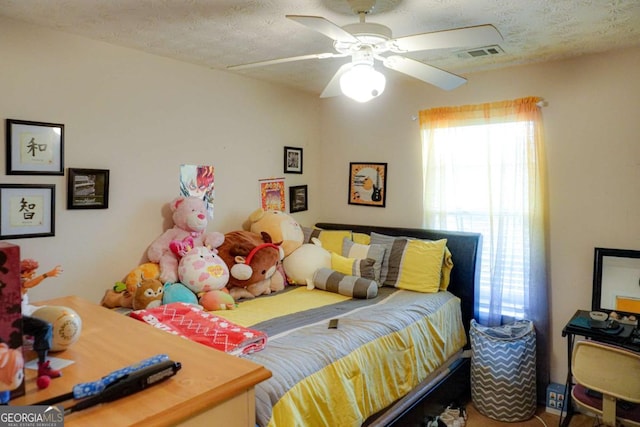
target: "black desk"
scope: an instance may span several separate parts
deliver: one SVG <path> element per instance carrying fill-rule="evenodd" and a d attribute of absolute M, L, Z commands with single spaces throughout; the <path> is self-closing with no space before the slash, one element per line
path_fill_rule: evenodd
<path fill-rule="evenodd" d="M 613 330 L 606 330 L 590 328 L 589 323 L 590 315 L 588 310 L 578 310 L 569 321 L 562 331 L 562 336 L 567 338 L 568 370 L 565 391 L 565 406 L 567 415 L 564 419 L 560 417 L 560 425 L 564 427 L 569 425 L 571 419 L 574 413 L 571 398 L 571 391 L 573 386 L 572 369 L 572 353 L 575 340 L 575 336 L 582 336 L 586 338 L 618 346 L 629 349 L 633 351 L 640 352 L 640 338 L 636 337 L 635 325 L 620 324 L 620 327 Z"/>

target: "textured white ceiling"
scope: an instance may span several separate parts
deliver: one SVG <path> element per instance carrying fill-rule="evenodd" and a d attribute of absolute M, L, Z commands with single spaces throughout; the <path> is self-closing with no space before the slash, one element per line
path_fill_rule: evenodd
<path fill-rule="evenodd" d="M 223 70 L 228 66 L 278 58 L 334 51 L 332 40 L 300 24 L 285 18 L 286 14 L 321 16 L 340 26 L 358 22 L 358 18 L 351 10 L 346 0 L 0 0 L 0 15 L 114 44 L 213 68 Z M 463 76 L 471 72 L 563 58 L 640 45 L 640 0 L 380 0 L 375 10 L 365 19 L 391 27 L 394 37 L 491 23 L 499 30 L 505 40 L 499 44 L 504 54 L 477 58 L 466 56 L 454 48 L 410 53 L 408 56 Z M 240 74 L 287 85 L 319 94 L 341 64 L 348 62 L 349 58 L 307 60 L 236 71 Z M 382 70 L 387 74 L 396 72 L 389 70 Z"/>

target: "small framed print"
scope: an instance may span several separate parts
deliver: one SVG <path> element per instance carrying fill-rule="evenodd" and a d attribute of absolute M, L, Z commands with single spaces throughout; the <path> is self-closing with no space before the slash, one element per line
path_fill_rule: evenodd
<path fill-rule="evenodd" d="M 300 212 L 308 210 L 308 200 L 307 185 L 301 185 L 299 186 L 293 186 L 289 187 L 289 201 L 290 213 Z"/>
<path fill-rule="evenodd" d="M 349 204 L 379 207 L 385 207 L 386 199 L 386 189 L 387 163 L 373 163 L 351 162 L 349 170 L 349 197 L 348 202 Z"/>
<path fill-rule="evenodd" d="M 67 209 L 107 209 L 109 196 L 109 170 L 99 169 L 86 169 L 68 168 L 67 193 Z"/>
<path fill-rule="evenodd" d="M 55 236 L 55 185 L 0 184 L 0 239 L 12 239 L 42 237 Z"/>
<path fill-rule="evenodd" d="M 284 146 L 284 173 L 288 173 L 303 174 L 303 149 L 296 147 L 290 147 Z"/>
<path fill-rule="evenodd" d="M 40 122 L 6 119 L 6 175 L 64 175 L 64 125 Z"/>

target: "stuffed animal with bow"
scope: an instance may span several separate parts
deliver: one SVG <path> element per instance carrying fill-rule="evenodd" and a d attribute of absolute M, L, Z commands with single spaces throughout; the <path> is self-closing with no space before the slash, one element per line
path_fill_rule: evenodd
<path fill-rule="evenodd" d="M 204 246 L 215 248 L 221 244 L 224 238 L 223 234 L 218 232 L 207 232 L 208 218 L 207 206 L 203 200 L 196 197 L 177 197 L 170 204 L 174 226 L 166 231 L 151 243 L 147 251 L 149 261 L 159 264 L 160 274 L 159 278 L 162 283 L 175 283 L 178 279 L 178 258 L 169 245 L 175 241 L 181 242 L 186 238 L 192 238 L 193 247 Z"/>

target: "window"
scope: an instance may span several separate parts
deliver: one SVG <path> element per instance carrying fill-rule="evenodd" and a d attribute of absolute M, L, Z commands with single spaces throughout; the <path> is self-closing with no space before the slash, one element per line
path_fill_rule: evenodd
<path fill-rule="evenodd" d="M 544 190 L 543 181 L 544 171 L 537 114 L 525 115 L 522 110 L 538 113 L 535 97 L 522 100 L 452 108 L 429 110 L 421 112 L 425 190 L 424 199 L 424 222 L 426 227 L 453 230 L 480 232 L 483 236 L 480 288 L 477 300 L 480 323 L 501 324 L 507 318 L 533 318 L 532 310 L 538 309 L 540 287 L 546 290 L 546 272 L 544 250 Z"/>

